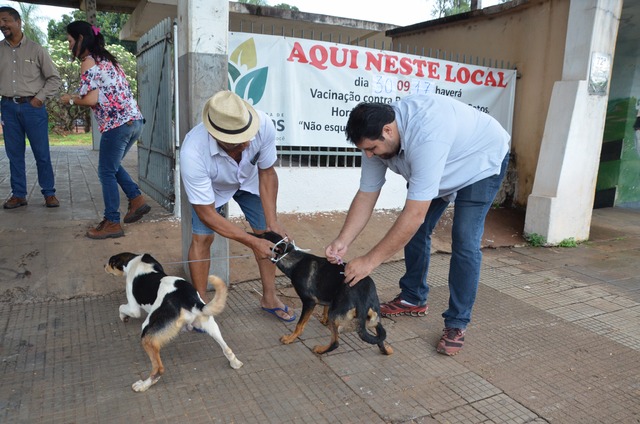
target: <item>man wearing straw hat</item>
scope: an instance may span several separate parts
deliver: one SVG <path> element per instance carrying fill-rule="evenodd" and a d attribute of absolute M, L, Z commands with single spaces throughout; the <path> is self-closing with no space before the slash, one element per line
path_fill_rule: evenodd
<path fill-rule="evenodd" d="M 219 91 L 207 101 L 203 110 L 203 122 L 195 126 L 186 136 L 181 148 L 180 167 L 182 179 L 188 199 L 192 206 L 192 240 L 188 254 L 190 274 L 194 286 L 204 301 L 209 301 L 206 291 L 210 260 L 210 249 L 215 233 L 239 242 L 252 249 L 258 263 L 263 289 L 261 308 L 288 323 L 296 319 L 295 313 L 278 299 L 275 288 L 275 266 L 270 260 L 273 243 L 251 235 L 225 218 L 221 213 L 223 206 L 232 199 L 238 203 L 254 233 L 262 233 L 268 229 L 283 235 L 287 233 L 277 220 L 276 207 L 278 179 L 274 166 L 277 159 L 275 141 L 276 130 L 271 120 L 263 111 L 258 111 L 231 91 Z"/>

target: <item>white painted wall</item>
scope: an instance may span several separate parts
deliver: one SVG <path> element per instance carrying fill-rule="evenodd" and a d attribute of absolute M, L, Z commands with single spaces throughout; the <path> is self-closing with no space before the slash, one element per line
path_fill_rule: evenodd
<path fill-rule="evenodd" d="M 278 213 L 310 213 L 348 210 L 351 202 L 359 187 L 360 175 L 360 168 L 316 168 L 278 167 L 277 171 L 279 179 Z M 397 209 L 403 207 L 406 199 L 406 182 L 403 177 L 388 170 L 386 177 L 387 181 L 382 190 L 375 209 Z M 241 210 L 235 202 L 231 201 L 229 205 L 229 216 L 242 216 Z"/>

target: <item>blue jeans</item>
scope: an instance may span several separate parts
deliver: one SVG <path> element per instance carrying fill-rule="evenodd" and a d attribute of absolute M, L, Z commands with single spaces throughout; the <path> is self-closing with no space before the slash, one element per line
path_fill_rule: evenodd
<path fill-rule="evenodd" d="M 256 195 L 243 190 L 239 190 L 234 194 L 233 198 L 239 205 L 251 227 L 255 231 L 259 231 L 266 230 L 267 227 L 260 197 Z M 192 216 L 192 233 L 198 235 L 210 235 L 216 233 L 204 224 L 199 218 L 193 207 L 191 208 Z M 224 205 L 216 208 L 217 212 L 222 214 Z"/>
<path fill-rule="evenodd" d="M 26 147 L 25 134 L 28 138 L 37 166 L 38 182 L 41 188 L 41 193 L 45 196 L 55 195 L 55 187 L 54 174 L 50 155 L 48 131 L 48 114 L 45 106 L 35 108 L 28 102 L 17 104 L 10 99 L 3 99 L 0 103 L 1 108 L 2 122 L 6 153 L 10 163 L 10 182 L 13 197 L 26 198 L 28 193 L 25 163 L 25 155 Z"/>
<path fill-rule="evenodd" d="M 101 183 L 105 207 L 104 218 L 115 223 L 120 223 L 120 197 L 118 186 L 120 186 L 128 199 L 133 199 L 141 194 L 138 186 L 121 164 L 124 157 L 136 141 L 140 138 L 144 125 L 142 120 L 136 120 L 107 131 L 102 134 L 100 141 L 100 146 L 98 170 L 98 175 Z"/>
<path fill-rule="evenodd" d="M 454 213 L 452 231 L 452 250 L 448 280 L 450 296 L 448 309 L 443 313 L 445 327 L 465 329 L 470 321 L 472 309 L 476 298 L 479 281 L 482 256 L 481 249 L 481 240 L 484 230 L 485 219 L 504 177 L 509 160 L 508 153 L 502 163 L 500 174 L 485 178 L 458 191 L 454 204 Z M 427 280 L 431 251 L 431 233 L 450 202 L 437 198 L 432 201 L 423 224 L 405 247 L 404 251 L 405 255 L 406 273 L 400 280 L 401 298 L 408 302 L 419 305 L 426 304 L 429 291 Z"/>

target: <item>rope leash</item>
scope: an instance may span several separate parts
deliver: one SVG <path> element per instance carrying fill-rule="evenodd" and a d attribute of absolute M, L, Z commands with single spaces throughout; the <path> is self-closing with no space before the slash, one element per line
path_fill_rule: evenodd
<path fill-rule="evenodd" d="M 275 264 L 289 254 L 289 252 L 287 252 L 278 258 L 277 259 L 276 249 L 280 244 L 285 244 L 285 251 L 288 246 L 291 245 L 293 246 L 294 250 L 306 251 L 307 253 L 311 249 L 303 249 L 299 248 L 295 245 L 295 241 L 289 242 L 288 237 L 284 237 L 284 238 L 274 245 L 275 246 L 271 249 L 272 255 L 276 256 L 269 259 Z M 205 259 L 185 261 L 167 262 L 164 263 L 165 265 L 190 263 L 201 262 L 224 259 L 230 259 L 247 258 L 254 257 L 251 255 L 239 255 L 235 256 L 218 257 Z"/>
<path fill-rule="evenodd" d="M 251 255 L 237 255 L 239 256 L 234 256 L 218 257 L 206 259 L 194 260 L 187 261 L 167 262 L 163 263 L 166 265 L 173 264 L 178 264 L 191 263 L 209 261 L 221 259 L 230 259 L 243 258 L 247 258 L 254 257 Z"/>

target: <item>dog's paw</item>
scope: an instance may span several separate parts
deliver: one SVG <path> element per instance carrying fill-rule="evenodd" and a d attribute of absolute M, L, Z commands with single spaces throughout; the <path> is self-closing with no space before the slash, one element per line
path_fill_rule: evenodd
<path fill-rule="evenodd" d="M 128 322 L 130 317 L 126 315 L 122 314 L 120 314 L 120 318 L 122 322 Z"/>
<path fill-rule="evenodd" d="M 295 341 L 297 337 L 292 335 L 285 335 L 280 338 L 280 342 L 285 345 L 290 344 Z"/>
<path fill-rule="evenodd" d="M 132 387 L 133 391 L 138 392 L 143 392 L 147 390 L 151 385 L 147 383 L 147 380 L 139 380 L 132 384 Z"/>
<path fill-rule="evenodd" d="M 329 350 L 330 346 L 317 345 L 313 347 L 312 351 L 315 353 L 320 355 L 325 353 Z"/>
<path fill-rule="evenodd" d="M 243 365 L 243 363 L 241 361 L 236 358 L 234 358 L 234 359 L 230 361 L 230 366 L 234 369 L 238 369 L 242 367 Z"/>
<path fill-rule="evenodd" d="M 145 380 L 139 380 L 132 384 L 132 387 L 133 391 L 138 392 L 143 392 L 147 390 L 153 385 L 160 379 L 160 376 L 159 376 L 155 378 L 149 378 Z"/>

